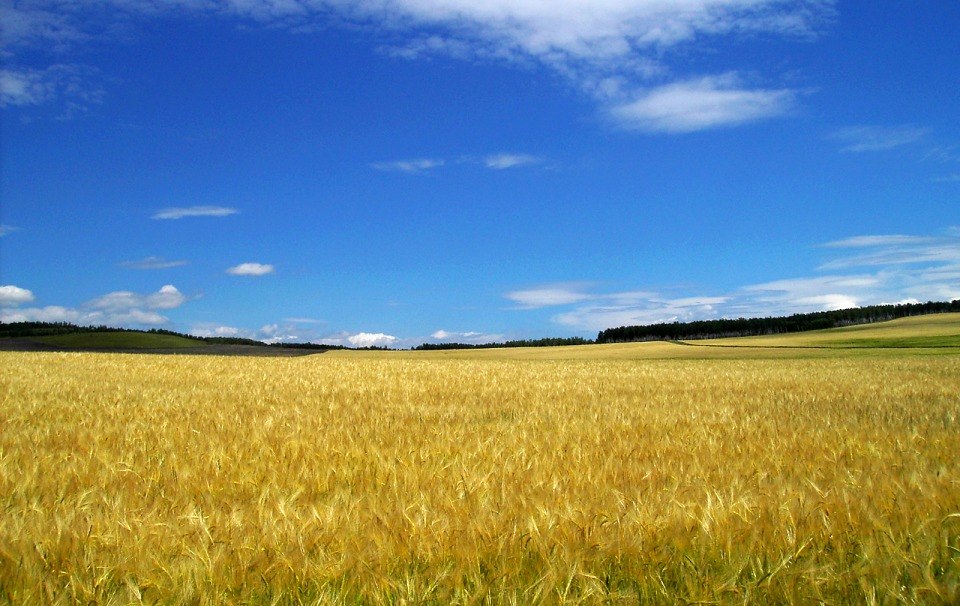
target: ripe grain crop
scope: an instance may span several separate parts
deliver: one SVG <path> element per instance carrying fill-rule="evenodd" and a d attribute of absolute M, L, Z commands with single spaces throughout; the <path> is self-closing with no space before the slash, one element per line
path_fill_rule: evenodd
<path fill-rule="evenodd" d="M 95 354 L 0 353 L 0 602 L 19 604 L 383 604 L 960 603 L 960 356 L 768 360 L 600 360 L 420 359 L 413 355 L 354 356 L 349 353 L 285 359 Z"/>

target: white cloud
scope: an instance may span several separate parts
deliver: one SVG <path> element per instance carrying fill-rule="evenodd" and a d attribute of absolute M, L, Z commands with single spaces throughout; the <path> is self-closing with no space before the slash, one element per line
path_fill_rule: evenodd
<path fill-rule="evenodd" d="M 260 276 L 275 273 L 274 265 L 257 263 L 251 263 L 247 262 L 231 267 L 226 270 L 226 273 L 237 276 Z"/>
<path fill-rule="evenodd" d="M 501 153 L 484 157 L 484 165 L 488 168 L 499 170 L 530 165 L 538 164 L 543 161 L 535 156 L 527 154 L 521 154 Z"/>
<path fill-rule="evenodd" d="M 175 309 L 186 302 L 187 298 L 172 285 L 165 285 L 157 292 L 145 295 L 127 291 L 115 291 L 90 300 L 78 309 L 60 306 L 48 306 L 41 308 L 27 308 L 5 309 L 0 312 L 0 321 L 9 322 L 35 321 L 40 322 L 67 322 L 83 325 L 105 325 L 117 327 L 130 326 L 156 326 L 168 323 L 169 319 L 155 310 Z M 22 302 L 33 301 L 31 292 L 31 298 Z"/>
<path fill-rule="evenodd" d="M 0 286 L 0 307 L 12 307 L 21 305 L 27 303 L 33 302 L 35 298 L 33 294 L 30 290 L 11 285 Z"/>
<path fill-rule="evenodd" d="M 444 166 L 445 162 L 441 159 L 432 159 L 424 158 L 422 159 L 415 159 L 373 163 L 372 166 L 375 169 L 387 172 L 401 172 L 409 174 L 417 174 L 425 172 L 431 169 Z"/>
<path fill-rule="evenodd" d="M 19 230 L 19 228 L 14 226 L 6 225 L 0 225 L 0 237 L 6 236 L 14 232 Z"/>
<path fill-rule="evenodd" d="M 861 236 L 828 243 L 823 246 L 837 248 L 850 248 L 865 249 L 865 252 L 833 259 L 821 265 L 818 269 L 825 270 L 872 266 L 895 266 L 899 265 L 940 263 L 945 264 L 960 264 L 960 236 L 949 231 L 946 236 L 919 236 L 897 235 Z"/>
<path fill-rule="evenodd" d="M 0 106 L 36 106 L 58 99 L 62 99 L 61 118 L 69 118 L 86 110 L 89 105 L 100 103 L 103 99 L 105 92 L 98 83 L 99 70 L 86 66 L 71 64 L 55 64 L 43 69 L 22 68 L 0 70 Z"/>
<path fill-rule="evenodd" d="M 257 0 L 178 0 L 162 3 L 144 0 L 107 0 L 95 3 L 77 3 L 70 0 L 48 0 L 29 4 L 5 4 L 7 34 L 13 49 L 41 49 L 74 44 L 115 31 L 128 31 L 140 21 L 156 17 L 248 19 L 265 26 L 305 31 L 348 23 L 367 25 L 388 40 L 388 54 L 415 60 L 440 54 L 464 60 L 501 61 L 531 66 L 545 65 L 598 99 L 607 99 L 615 91 L 647 89 L 643 84 L 650 76 L 671 73 L 672 49 L 692 45 L 708 45 L 721 36 L 745 38 L 758 33 L 810 40 L 833 19 L 836 0 L 603 0 Z M 795 96 L 792 91 L 724 88 L 692 97 L 692 91 L 671 91 L 662 87 L 620 102 L 618 112 L 631 128 L 675 132 L 735 124 L 782 114 Z M 680 92 L 692 106 L 683 115 L 666 115 L 659 103 L 667 92 L 675 96 Z M 33 92 L 22 78 L 10 82 L 10 97 L 27 101 L 50 95 L 45 89 Z M 383 170 L 420 171 L 427 169 L 382 162 Z M 678 86 L 689 86 L 689 80 L 680 75 Z"/>
<path fill-rule="evenodd" d="M 195 327 L 191 329 L 189 334 L 193 336 L 208 338 L 209 337 L 241 337 L 241 330 L 235 327 L 227 326 L 206 326 L 204 327 Z"/>
<path fill-rule="evenodd" d="M 473 331 L 459 332 L 452 332 L 440 329 L 436 331 L 429 337 L 437 341 L 450 342 L 473 343 L 473 344 L 497 342 L 504 340 L 504 335 L 500 334 L 492 334 Z"/>
<path fill-rule="evenodd" d="M 520 309 L 532 309 L 576 303 L 590 298 L 592 296 L 579 291 L 583 286 L 579 284 L 559 284 L 530 289 L 512 291 L 505 294 L 506 298 L 518 304 Z"/>
<path fill-rule="evenodd" d="M 34 70 L 15 71 L 9 70 L 0 70 L 0 103 L 4 106 L 11 105 L 15 106 L 34 105 L 42 103 L 52 96 L 54 87 L 52 82 L 46 78 L 45 72 Z"/>
<path fill-rule="evenodd" d="M 884 246 L 910 244 L 921 244 L 931 242 L 934 238 L 928 237 L 901 235 L 867 235 L 865 236 L 857 236 L 830 242 L 824 244 L 821 246 L 839 248 Z"/>
<path fill-rule="evenodd" d="M 190 262 L 184 261 L 169 261 L 163 258 L 151 256 L 139 261 L 130 261 L 121 263 L 120 266 L 131 269 L 149 270 L 150 269 L 163 269 L 187 265 Z"/>
<path fill-rule="evenodd" d="M 85 314 L 73 309 L 57 306 L 49 306 L 42 308 L 0 309 L 0 321 L 7 323 L 20 322 L 61 322 L 94 324 L 94 322 L 84 322 Z"/>
<path fill-rule="evenodd" d="M 151 218 L 157 220 L 174 220 L 189 217 L 207 216 L 216 217 L 221 217 L 236 214 L 240 211 L 233 208 L 218 206 L 201 205 L 201 206 L 165 208 L 155 213 Z"/>
<path fill-rule="evenodd" d="M 929 134 L 929 129 L 912 126 L 896 126 L 892 127 L 859 125 L 843 128 L 831 134 L 829 138 L 841 142 L 843 151 L 856 152 L 886 151 L 914 143 L 919 141 Z"/>
<path fill-rule="evenodd" d="M 797 92 L 788 89 L 772 90 L 752 90 L 742 87 L 734 73 L 721 76 L 712 76 L 664 85 L 644 92 L 637 99 L 611 107 L 610 116 L 623 128 L 652 132 L 683 133 L 735 125 L 785 115 L 793 108 Z"/>
<path fill-rule="evenodd" d="M 616 61 L 643 49 L 661 49 L 692 40 L 701 35 L 748 31 L 765 31 L 789 35 L 810 35 L 829 12 L 830 2 L 815 2 L 771 0 L 687 0 L 681 3 L 657 0 L 488 0 L 481 2 L 470 0 L 379 0 L 354 3 L 355 12 L 400 27 L 427 25 L 449 28 L 452 37 L 468 42 L 475 48 L 502 55 L 521 53 L 547 62 L 566 61 Z"/>
<path fill-rule="evenodd" d="M 362 332 L 345 338 L 352 346 L 360 348 L 365 347 L 390 347 L 398 341 L 397 337 L 381 333 L 370 333 Z"/>
<path fill-rule="evenodd" d="M 718 317 L 718 307 L 727 301 L 728 297 L 692 297 L 671 299 L 652 294 L 644 300 L 638 300 L 632 297 L 630 304 L 616 304 L 624 299 L 622 293 L 597 294 L 587 305 L 579 306 L 573 310 L 555 315 L 552 319 L 555 323 L 581 330 L 597 331 L 620 326 L 651 324 Z"/>
<path fill-rule="evenodd" d="M 552 322 L 584 331 L 635 325 L 729 317 L 753 317 L 776 316 L 904 301 L 943 301 L 960 299 L 960 230 L 950 227 L 941 236 L 883 235 L 857 236 L 827 243 L 822 246 L 842 254 L 817 268 L 818 275 L 796 277 L 743 286 L 731 292 L 698 296 L 665 296 L 651 291 L 633 291 L 608 293 L 594 292 L 582 285 L 568 285 L 509 292 L 504 298 L 523 304 L 515 309 L 535 309 L 550 306 L 569 308 L 553 315 Z M 848 272 L 853 268 L 861 268 L 856 273 Z"/>
<path fill-rule="evenodd" d="M 172 285 L 164 285 L 159 291 L 146 297 L 146 306 L 150 309 L 173 309 L 182 305 L 187 299 L 177 288 Z"/>
<path fill-rule="evenodd" d="M 159 291 L 146 295 L 139 294 L 128 291 L 117 291 L 106 294 L 89 301 L 85 306 L 94 309 L 117 312 L 139 308 L 144 308 L 152 310 L 161 309 L 174 309 L 186 302 L 187 298 L 173 285 L 164 285 Z"/>

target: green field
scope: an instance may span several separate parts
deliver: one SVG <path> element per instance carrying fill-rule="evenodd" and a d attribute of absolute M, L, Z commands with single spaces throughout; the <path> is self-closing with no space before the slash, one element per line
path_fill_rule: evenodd
<path fill-rule="evenodd" d="M 201 341 L 178 336 L 129 331 L 119 332 L 100 332 L 78 333 L 37 337 L 30 339 L 44 344 L 67 348 L 100 349 L 157 349 L 206 347 L 208 345 Z"/>
<path fill-rule="evenodd" d="M 890 321 L 817 331 L 790 334 L 730 339 L 717 339 L 700 342 L 692 341 L 688 343 L 697 344 L 748 347 L 826 348 L 841 349 L 932 349 L 944 353 L 960 347 L 960 314 L 948 313 L 910 317 Z"/>

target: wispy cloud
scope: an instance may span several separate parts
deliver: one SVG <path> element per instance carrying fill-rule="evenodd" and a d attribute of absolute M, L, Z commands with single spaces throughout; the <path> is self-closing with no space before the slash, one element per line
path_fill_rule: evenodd
<path fill-rule="evenodd" d="M 43 69 L 29 68 L 9 68 L 0 70 L 0 107 L 13 106 L 38 106 L 57 99 L 62 103 L 59 118 L 67 119 L 84 112 L 89 106 L 101 103 L 105 95 L 104 90 L 99 83 L 99 71 L 89 66 L 57 63 Z"/>
<path fill-rule="evenodd" d="M 400 172 L 410 174 L 419 174 L 424 173 L 432 169 L 444 166 L 445 161 L 441 159 L 429 158 L 423 158 L 419 159 L 403 160 L 394 161 L 378 162 L 371 165 L 377 170 L 388 172 Z"/>
<path fill-rule="evenodd" d="M 151 219 L 160 220 L 175 220 L 188 217 L 222 217 L 237 214 L 239 211 L 233 208 L 218 206 L 200 205 L 202 206 L 182 207 L 176 207 L 166 208 L 156 212 Z"/>
<path fill-rule="evenodd" d="M 120 266 L 125 268 L 142 270 L 163 269 L 181 266 L 188 265 L 189 261 L 172 261 L 159 257 L 151 257 L 153 256 L 137 261 L 129 261 L 121 263 Z"/>
<path fill-rule="evenodd" d="M 843 152 L 870 152 L 887 151 L 921 141 L 930 133 L 930 129 L 913 126 L 881 126 L 859 125 L 844 128 L 832 133 L 829 138 L 841 142 Z"/>
<path fill-rule="evenodd" d="M 835 248 L 860 249 L 856 254 L 840 257 L 826 262 L 817 269 L 824 270 L 843 269 L 853 267 L 884 266 L 896 266 L 914 264 L 960 263 L 960 238 L 952 234 L 942 236 L 919 236 L 899 235 L 877 236 L 861 236 L 828 243 L 823 246 Z"/>
<path fill-rule="evenodd" d="M 295 324 L 325 324 L 325 321 L 312 318 L 294 317 L 289 318 L 284 318 L 282 321 Z"/>
<path fill-rule="evenodd" d="M 687 0 L 678 3 L 659 0 L 567 0 L 558 3 L 539 0 L 428 0 L 358 0 L 350 3 L 337 0 L 179 0 L 168 4 L 135 0 L 109 0 L 84 5 L 67 0 L 50 0 L 34 4 L 5 4 L 8 37 L 14 49 L 78 44 L 134 22 L 171 15 L 181 18 L 240 18 L 259 25 L 303 31 L 345 22 L 372 24 L 390 40 L 386 49 L 391 55 L 417 60 L 440 54 L 464 60 L 495 61 L 546 66 L 597 98 L 609 101 L 610 83 L 618 80 L 617 90 L 625 95 L 617 106 L 622 125 L 632 129 L 679 132 L 737 124 L 783 115 L 797 95 L 789 90 L 755 89 L 692 83 L 689 76 L 675 76 L 676 83 L 650 88 L 649 77 L 675 73 L 668 65 L 673 50 L 695 45 L 709 45 L 718 37 L 744 37 L 762 33 L 798 40 L 812 40 L 833 18 L 835 0 Z M 47 98 L 47 91 L 30 92 L 29 85 L 13 84 L 11 97 L 25 100 Z M 670 98 L 681 98 L 689 107 L 679 114 L 667 112 L 661 103 Z"/>
<path fill-rule="evenodd" d="M 736 125 L 785 115 L 794 108 L 797 92 L 789 89 L 769 90 L 744 88 L 735 74 L 726 74 L 722 76 L 711 76 L 664 85 L 644 92 L 637 99 L 615 105 L 608 110 L 614 121 L 624 128 L 654 132 L 683 133 Z"/>
<path fill-rule="evenodd" d="M 16 231 L 19 231 L 20 228 L 14 226 L 8 225 L 0 225 L 0 237 L 6 236 Z"/>
<path fill-rule="evenodd" d="M 761 317 L 889 303 L 960 299 L 960 229 L 950 228 L 942 235 L 933 236 L 891 235 L 864 235 L 826 243 L 821 247 L 841 253 L 816 268 L 816 274 L 745 285 L 730 292 L 672 296 L 653 291 L 600 292 L 590 283 L 554 285 L 504 293 L 505 299 L 521 304 L 513 309 L 559 308 L 551 320 L 557 324 L 585 331 L 601 330 L 620 326 L 729 317 Z"/>
<path fill-rule="evenodd" d="M 268 264 L 264 264 L 252 262 L 247 262 L 231 267 L 226 270 L 226 273 L 236 276 L 261 276 L 275 273 L 275 266 Z"/>
<path fill-rule="evenodd" d="M 499 153 L 486 156 L 483 160 L 484 166 L 491 169 L 500 170 L 524 166 L 535 165 L 542 162 L 542 158 L 528 154 L 504 153 Z"/>
<path fill-rule="evenodd" d="M 473 331 L 448 331 L 440 329 L 430 335 L 430 339 L 439 342 L 452 342 L 474 344 L 498 342 L 505 339 L 503 334 L 495 333 L 485 333 Z"/>
<path fill-rule="evenodd" d="M 728 297 L 681 297 L 673 298 L 652 293 L 647 298 L 626 303 L 623 300 L 623 293 L 597 293 L 585 304 L 568 311 L 556 314 L 552 319 L 556 324 L 581 330 L 597 331 L 620 326 L 649 324 L 717 317 L 720 306 L 728 301 Z M 615 299 L 622 299 L 618 304 Z"/>
<path fill-rule="evenodd" d="M 582 292 L 582 284 L 562 284 L 548 285 L 535 288 L 511 291 L 505 294 L 506 298 L 517 304 L 517 309 L 537 309 L 547 307 L 577 303 L 590 298 L 588 294 Z"/>
<path fill-rule="evenodd" d="M 822 244 L 823 247 L 842 248 L 884 247 L 906 245 L 926 244 L 934 241 L 938 238 L 926 236 L 896 235 L 867 235 L 847 238 Z"/>

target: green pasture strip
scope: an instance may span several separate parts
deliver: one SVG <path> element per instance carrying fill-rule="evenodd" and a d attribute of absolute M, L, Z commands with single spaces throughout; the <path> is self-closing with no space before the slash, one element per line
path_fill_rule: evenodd
<path fill-rule="evenodd" d="M 123 331 L 125 332 L 103 332 L 77 333 L 39 337 L 34 337 L 36 341 L 50 345 L 72 348 L 139 349 L 195 348 L 208 346 L 205 342 L 172 335 L 157 334 Z"/>

